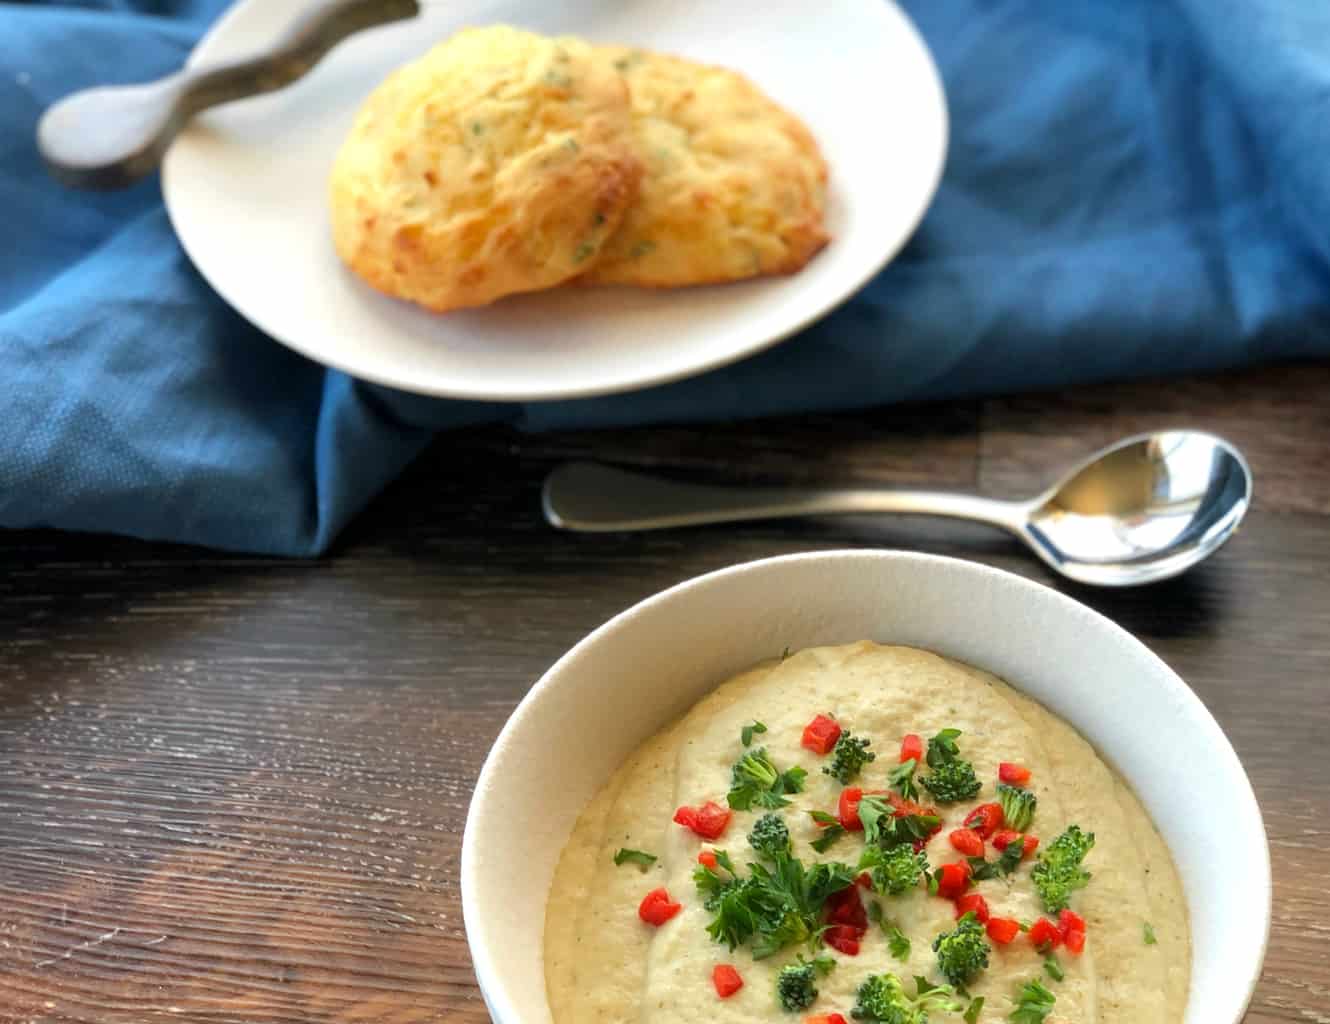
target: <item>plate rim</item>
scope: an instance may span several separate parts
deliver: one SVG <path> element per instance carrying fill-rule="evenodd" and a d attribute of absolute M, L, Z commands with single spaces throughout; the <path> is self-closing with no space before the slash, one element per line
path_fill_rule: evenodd
<path fill-rule="evenodd" d="M 385 366 L 327 352 L 316 342 L 273 329 L 263 316 L 255 315 L 235 300 L 226 282 L 215 279 L 181 227 L 187 205 L 181 200 L 173 156 L 188 139 L 176 138 L 163 157 L 160 176 L 163 201 L 174 234 L 194 269 L 232 311 L 272 340 L 303 357 L 359 381 L 427 397 L 508 403 L 594 398 L 635 392 L 695 377 L 747 359 L 777 345 L 829 315 L 856 295 L 899 254 L 914 236 L 938 194 L 950 147 L 950 121 L 945 85 L 933 54 L 913 20 L 895 0 L 858 0 L 905 34 L 922 59 L 922 81 L 928 82 L 927 100 L 936 110 L 937 143 L 925 176 L 927 183 L 914 212 L 895 242 L 827 292 L 827 297 L 791 319 L 783 329 L 769 334 L 757 333 L 721 351 L 681 365 L 584 384 L 533 386 L 457 385 L 412 379 L 409 366 Z M 206 61 L 208 53 L 257 0 L 237 0 L 209 27 L 186 59 L 187 68 Z"/>

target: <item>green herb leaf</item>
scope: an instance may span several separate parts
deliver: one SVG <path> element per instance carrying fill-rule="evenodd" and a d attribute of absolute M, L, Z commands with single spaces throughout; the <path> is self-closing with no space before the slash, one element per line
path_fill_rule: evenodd
<path fill-rule="evenodd" d="M 981 996 L 971 1000 L 963 1016 L 963 1020 L 968 1024 L 976 1024 L 977 1021 L 984 1004 L 985 998 Z"/>
<path fill-rule="evenodd" d="M 924 976 L 915 975 L 913 978 L 916 988 L 916 999 L 920 998 L 931 992 L 942 990 L 947 986 L 931 984 Z"/>
<path fill-rule="evenodd" d="M 1056 997 L 1039 980 L 1032 980 L 1025 983 L 1018 993 L 1016 1005 L 1007 1018 L 1012 1024 L 1043 1024 L 1056 1002 Z"/>
<path fill-rule="evenodd" d="M 754 721 L 753 723 L 744 726 L 741 731 L 741 742 L 744 747 L 750 747 L 754 734 L 761 734 L 767 732 L 767 727 L 761 721 Z"/>
<path fill-rule="evenodd" d="M 614 854 L 614 862 L 616 866 L 621 866 L 626 863 L 634 863 L 640 866 L 643 871 L 649 868 L 658 858 L 654 855 L 638 850 L 626 848 L 621 848 Z"/>
<path fill-rule="evenodd" d="M 1143 926 L 1144 942 L 1147 945 L 1153 945 L 1157 944 L 1157 939 L 1153 927 L 1149 922 L 1145 922 Z"/>
<path fill-rule="evenodd" d="M 1044 959 L 1044 969 L 1054 980 L 1060 982 L 1064 980 L 1065 975 L 1056 956 L 1050 955 Z"/>
<path fill-rule="evenodd" d="M 914 777 L 918 764 L 917 760 L 911 758 L 900 764 L 889 772 L 888 778 L 890 786 L 898 791 L 904 799 L 914 801 L 918 799 L 919 793 Z"/>
<path fill-rule="evenodd" d="M 963 734 L 960 730 L 949 728 L 941 731 L 929 740 L 926 761 L 929 767 L 934 768 L 957 759 L 959 755 L 959 750 L 955 740 Z"/>
<path fill-rule="evenodd" d="M 893 926 L 888 937 L 888 946 L 890 954 L 896 959 L 903 961 L 910 957 L 911 947 L 911 942 L 898 927 Z"/>
<path fill-rule="evenodd" d="M 731 949 L 751 940 L 751 953 L 756 960 L 767 957 L 789 946 L 817 942 L 822 930 L 821 914 L 827 897 L 853 884 L 854 872 L 845 864 L 821 862 L 807 866 L 787 852 L 776 851 L 771 864 L 749 863 L 749 877 L 735 877 L 727 882 L 703 867 L 693 874 L 706 908 L 714 915 L 707 929 L 714 941 L 728 944 Z"/>
<path fill-rule="evenodd" d="M 863 795 L 858 806 L 858 815 L 863 825 L 865 841 L 870 844 L 877 844 L 881 835 L 881 824 L 883 817 L 890 821 L 894 812 L 884 799 L 875 795 Z"/>
<path fill-rule="evenodd" d="M 1023 856 L 1024 844 L 1022 839 L 1010 843 L 1001 853 L 997 860 L 990 862 L 981 857 L 966 858 L 971 866 L 972 878 L 977 881 L 1003 878 L 1015 872 L 1019 868 Z"/>
<path fill-rule="evenodd" d="M 824 853 L 846 834 L 846 830 L 838 823 L 826 827 L 818 838 L 811 841 L 810 845 L 817 853 Z"/>

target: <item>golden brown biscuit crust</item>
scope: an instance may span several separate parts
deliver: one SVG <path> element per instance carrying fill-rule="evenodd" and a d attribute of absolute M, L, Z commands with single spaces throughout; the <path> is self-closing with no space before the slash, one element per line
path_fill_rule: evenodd
<path fill-rule="evenodd" d="M 617 46 L 597 48 L 602 60 L 625 76 L 632 96 L 634 137 L 646 169 L 639 197 L 594 266 L 578 281 L 664 287 L 724 282 L 761 275 L 791 273 L 802 268 L 830 239 L 823 224 L 827 167 L 808 128 L 742 76 L 730 70 L 644 50 Z"/>
<path fill-rule="evenodd" d="M 347 265 L 377 289 L 437 311 L 487 304 L 505 295 L 551 287 L 591 267 L 636 195 L 642 167 L 632 146 L 628 94 L 622 77 L 579 39 L 545 37 L 504 26 L 463 31 L 387 78 L 365 102 L 336 160 L 329 185 L 334 246 Z"/>

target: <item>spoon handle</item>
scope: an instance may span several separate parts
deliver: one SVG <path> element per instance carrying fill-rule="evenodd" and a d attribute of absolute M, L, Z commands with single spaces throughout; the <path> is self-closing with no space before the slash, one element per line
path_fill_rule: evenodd
<path fill-rule="evenodd" d="M 77 187 L 107 189 L 125 187 L 156 168 L 174 137 L 194 114 L 215 105 L 284 88 L 309 72 L 327 53 L 348 36 L 368 28 L 416 16 L 421 9 L 417 0 L 324 0 L 303 14 L 268 49 L 245 60 L 208 67 L 189 67 L 154 82 L 125 86 L 91 88 L 71 95 L 48 108 L 38 126 L 38 146 L 52 174 L 66 184 Z"/>
<path fill-rule="evenodd" d="M 644 530 L 727 522 L 820 515 L 894 513 L 930 515 L 978 521 L 1019 534 L 1026 517 L 1025 505 L 961 494 L 883 489 L 725 487 L 679 482 L 585 462 L 574 462 L 559 466 L 546 478 L 541 499 L 546 520 L 556 527 L 581 532 Z"/>

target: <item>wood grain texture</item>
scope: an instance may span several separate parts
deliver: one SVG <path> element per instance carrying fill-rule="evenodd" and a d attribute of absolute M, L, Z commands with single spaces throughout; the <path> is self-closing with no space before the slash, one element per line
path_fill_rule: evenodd
<path fill-rule="evenodd" d="M 1249 450 L 1259 481 L 1252 520 L 1219 557 L 1186 577 L 1148 590 L 1107 594 L 1056 584 L 1135 631 L 1191 683 L 1228 732 L 1251 775 L 1266 816 L 1275 871 L 1275 914 L 1270 954 L 1249 1022 L 1330 1022 L 1330 958 L 1325 955 L 1330 888 L 1330 575 L 1329 366 L 1287 368 L 1201 380 L 1109 386 L 1051 395 L 779 421 L 537 437 L 485 430 L 448 436 L 369 510 L 330 558 L 309 563 L 243 558 L 121 540 L 30 532 L 0 537 L 0 1021 L 486 1022 L 470 968 L 459 909 L 458 856 L 468 793 L 488 747 L 514 703 L 561 652 L 616 611 L 678 580 L 731 563 L 784 552 L 845 546 L 905 546 L 972 557 L 1052 583 L 1042 569 L 1007 540 L 966 524 L 858 519 L 756 524 L 656 534 L 580 536 L 553 532 L 537 519 L 540 478 L 559 458 L 589 455 L 716 478 L 869 480 L 1021 492 L 1044 485 L 1064 461 L 1122 433 L 1182 422 L 1218 429 Z"/>

